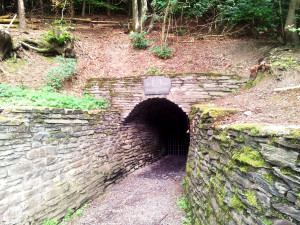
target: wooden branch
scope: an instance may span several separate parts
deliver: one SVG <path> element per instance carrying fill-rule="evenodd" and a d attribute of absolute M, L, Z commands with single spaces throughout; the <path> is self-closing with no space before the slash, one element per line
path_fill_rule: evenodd
<path fill-rule="evenodd" d="M 116 21 L 91 21 L 92 23 L 97 24 L 119 24 L 122 22 Z"/>
<path fill-rule="evenodd" d="M 20 26 L 17 24 L 13 24 L 9 27 L 12 28 L 17 28 Z M 9 26 L 9 24 L 0 24 L 2 26 L 5 28 L 8 28 Z"/>
<path fill-rule="evenodd" d="M 11 21 L 14 19 L 4 19 L 0 18 L 0 23 L 4 24 L 8 24 L 12 22 Z M 40 23 L 41 21 L 42 20 L 32 19 L 30 20 L 26 19 L 26 22 L 29 23 Z M 15 19 L 13 22 L 14 24 L 19 23 L 19 19 Z"/>
<path fill-rule="evenodd" d="M 278 88 L 274 89 L 275 92 L 286 91 L 298 89 L 300 89 L 300 85 L 297 85 L 297 86 L 282 88 Z"/>
<path fill-rule="evenodd" d="M 0 19 L 8 19 L 12 17 L 9 15 L 3 15 L 5 16 L 0 16 Z"/>
<path fill-rule="evenodd" d="M 92 22 L 92 20 L 91 19 L 77 18 L 65 18 L 64 20 L 78 21 L 83 22 Z"/>
<path fill-rule="evenodd" d="M 9 23 L 13 20 L 11 19 L 0 19 L 0 23 L 10 24 Z M 19 19 L 16 19 L 12 22 L 16 23 L 19 23 Z"/>
<path fill-rule="evenodd" d="M 30 45 L 22 41 L 23 42 L 20 42 L 22 46 L 24 46 L 28 48 L 36 51 L 40 53 L 50 53 L 51 51 L 51 49 L 47 48 L 45 48 L 41 49 L 43 48 L 38 48 Z"/>

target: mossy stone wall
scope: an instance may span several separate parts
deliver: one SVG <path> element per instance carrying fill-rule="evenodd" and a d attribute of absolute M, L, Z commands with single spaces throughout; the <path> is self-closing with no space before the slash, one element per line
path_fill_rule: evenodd
<path fill-rule="evenodd" d="M 187 164 L 185 186 L 185 193 L 187 197 L 189 209 L 192 214 L 193 224 L 262 224 L 300 224 L 300 137 L 299 133 L 300 127 L 294 126 L 287 127 L 258 124 L 247 124 L 219 125 L 224 118 L 236 113 L 239 109 L 218 109 L 211 105 L 202 106 L 198 105 L 192 108 L 190 116 L 191 122 L 191 138 Z"/>
<path fill-rule="evenodd" d="M 54 219 L 58 220 L 65 216 L 69 208 L 75 210 L 81 207 L 84 203 L 89 202 L 101 195 L 106 189 L 113 185 L 129 173 L 145 165 L 155 161 L 160 157 L 159 147 L 156 143 L 156 135 L 144 124 L 133 124 L 121 125 L 120 120 L 120 115 L 118 111 L 110 110 L 88 111 L 48 108 L 17 107 L 19 108 L 0 108 L 0 224 L 41 224 L 45 220 Z"/>

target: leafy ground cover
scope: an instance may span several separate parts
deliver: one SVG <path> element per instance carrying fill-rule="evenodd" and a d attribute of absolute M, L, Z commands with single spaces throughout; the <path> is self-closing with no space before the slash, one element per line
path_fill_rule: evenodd
<path fill-rule="evenodd" d="M 54 92 L 50 88 L 45 88 L 39 91 L 37 91 L 19 87 L 13 87 L 10 85 L 0 84 L 0 106 L 44 106 L 60 108 L 65 108 L 86 110 L 104 108 L 108 108 L 108 105 L 105 99 L 100 100 L 90 95 L 85 95 L 81 98 L 75 97 L 71 95 L 64 95 Z"/>

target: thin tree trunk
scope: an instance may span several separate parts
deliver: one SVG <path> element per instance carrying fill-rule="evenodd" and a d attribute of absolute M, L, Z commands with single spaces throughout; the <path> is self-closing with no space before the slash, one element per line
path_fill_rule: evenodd
<path fill-rule="evenodd" d="M 43 16 L 44 11 L 43 0 L 40 0 L 40 5 L 41 13 Z"/>
<path fill-rule="evenodd" d="M 20 19 L 19 24 L 19 26 L 21 29 L 25 29 L 26 27 L 25 11 L 24 2 L 23 0 L 18 0 L 18 7 L 19 21 Z"/>
<path fill-rule="evenodd" d="M 139 20 L 140 18 L 140 23 L 141 31 L 143 31 L 145 25 L 146 17 L 146 13 L 148 8 L 147 5 L 147 0 L 141 0 L 141 5 L 140 16 Z"/>
<path fill-rule="evenodd" d="M 166 41 L 166 37 L 165 33 L 166 23 L 169 11 L 170 5 L 170 1 L 172 0 L 168 0 L 168 4 L 165 12 L 164 19 L 162 27 L 161 41 L 161 45 L 164 45 Z"/>
<path fill-rule="evenodd" d="M 84 17 L 85 17 L 86 13 L 86 0 L 83 0 L 82 11 L 81 16 Z"/>
<path fill-rule="evenodd" d="M 280 0 L 278 0 L 279 8 L 280 17 L 280 21 L 281 25 L 280 23 L 281 31 L 281 37 L 284 37 L 284 27 L 283 18 L 282 5 L 282 1 Z"/>
<path fill-rule="evenodd" d="M 154 6 L 151 20 L 148 28 L 147 33 L 150 34 L 152 32 L 154 24 L 156 11 L 156 5 L 155 7 L 156 3 L 156 0 L 154 0 L 152 1 Z"/>
<path fill-rule="evenodd" d="M 74 1 L 75 0 L 70 0 L 70 17 L 73 18 L 75 17 Z"/>
<path fill-rule="evenodd" d="M 285 39 L 287 43 L 287 44 L 296 45 L 299 43 L 299 37 L 298 32 L 293 32 L 288 29 L 292 27 L 297 28 L 296 10 L 299 6 L 300 4 L 300 0 L 290 0 L 289 9 L 285 25 Z"/>
<path fill-rule="evenodd" d="M 107 16 L 109 16 L 110 18 L 111 14 L 111 9 L 109 8 L 107 8 Z M 111 5 L 111 0 L 107 0 L 107 4 L 110 5 Z"/>
<path fill-rule="evenodd" d="M 132 10 L 133 24 L 133 28 L 134 32 L 138 32 L 140 27 L 139 23 L 139 19 L 138 4 L 138 0 L 132 0 Z"/>

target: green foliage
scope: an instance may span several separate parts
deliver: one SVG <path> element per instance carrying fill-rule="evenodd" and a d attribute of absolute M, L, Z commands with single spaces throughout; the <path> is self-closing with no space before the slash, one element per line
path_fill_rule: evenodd
<path fill-rule="evenodd" d="M 75 212 L 72 216 L 72 218 L 78 218 L 82 216 L 82 214 L 86 208 L 87 208 L 92 204 L 87 204 L 87 203 L 82 206 L 82 207 L 75 211 Z"/>
<path fill-rule="evenodd" d="M 300 66 L 297 61 L 294 57 L 288 57 L 280 58 L 276 57 L 271 57 L 270 59 L 271 63 L 271 67 L 279 67 L 286 70 L 292 68 L 300 69 Z"/>
<path fill-rule="evenodd" d="M 44 220 L 42 225 L 57 225 L 58 223 L 58 221 L 54 220 L 46 220 L 45 222 Z"/>
<path fill-rule="evenodd" d="M 72 209 L 68 209 L 66 214 L 64 218 L 63 219 L 64 222 L 69 222 L 71 218 L 70 218 L 73 212 L 73 210 Z"/>
<path fill-rule="evenodd" d="M 154 46 L 149 49 L 149 50 L 154 52 L 159 58 L 166 59 L 170 58 L 172 56 L 172 52 L 173 48 L 170 47 L 169 48 L 167 44 L 160 46 Z"/>
<path fill-rule="evenodd" d="M 150 40 L 146 40 L 145 37 L 146 32 L 142 31 L 143 32 L 139 33 L 134 32 L 130 34 L 129 33 L 129 37 L 131 37 L 131 42 L 133 46 L 133 48 L 139 50 L 143 49 L 143 50 L 147 48 L 149 46 L 150 42 Z"/>
<path fill-rule="evenodd" d="M 187 210 L 188 206 L 187 205 L 186 199 L 183 195 L 181 199 L 179 197 L 176 201 L 176 203 L 180 210 L 180 214 L 181 212 L 182 214 L 183 210 Z"/>
<path fill-rule="evenodd" d="M 145 72 L 148 74 L 153 75 L 159 75 L 163 74 L 163 71 L 162 71 L 156 67 L 151 67 L 151 69 Z"/>
<path fill-rule="evenodd" d="M 177 34 L 180 36 L 184 36 L 186 34 L 186 30 L 184 29 L 180 29 L 174 33 Z"/>
<path fill-rule="evenodd" d="M 120 10 L 124 10 L 124 8 L 117 6 L 109 4 L 108 3 L 104 1 L 94 0 L 89 0 L 87 1 L 91 9 L 95 9 L 105 7 L 103 8 L 108 8 L 114 11 Z M 82 0 L 75 0 L 75 8 L 81 9 L 82 7 Z"/>
<path fill-rule="evenodd" d="M 54 90 L 58 90 L 61 89 L 63 82 L 66 79 L 71 75 L 76 72 L 76 71 L 75 67 L 77 62 L 76 59 L 72 58 L 64 58 L 61 56 L 57 56 L 56 59 L 59 63 L 59 66 L 57 67 L 51 68 L 44 76 L 46 80 L 45 85 L 43 86 L 47 86 L 53 88 Z"/>
<path fill-rule="evenodd" d="M 45 24 L 50 26 L 50 31 L 47 33 L 41 35 L 49 42 L 56 43 L 60 45 L 67 41 L 74 39 L 68 31 L 68 30 L 73 29 L 75 28 L 71 26 L 63 26 L 63 24 L 66 24 L 66 21 L 62 20 L 56 20 L 51 24 L 47 23 Z M 59 26 L 53 26 L 56 25 L 59 24 Z"/>
<path fill-rule="evenodd" d="M 183 195 L 181 199 L 179 197 L 176 201 L 177 206 L 179 207 L 180 213 L 183 213 L 185 211 L 187 214 L 187 218 L 183 218 L 182 221 L 183 224 L 192 224 L 191 216 L 191 212 L 188 211 L 188 205 L 185 197 Z"/>
<path fill-rule="evenodd" d="M 108 105 L 105 99 L 100 100 L 90 95 L 86 95 L 82 98 L 77 98 L 73 96 L 69 96 L 56 93 L 52 91 L 47 88 L 42 89 L 44 90 L 36 91 L 28 89 L 23 89 L 19 87 L 13 87 L 9 85 L 0 84 L 0 106 L 43 106 L 59 108 L 65 108 L 87 110 L 99 108 L 108 108 Z"/>

